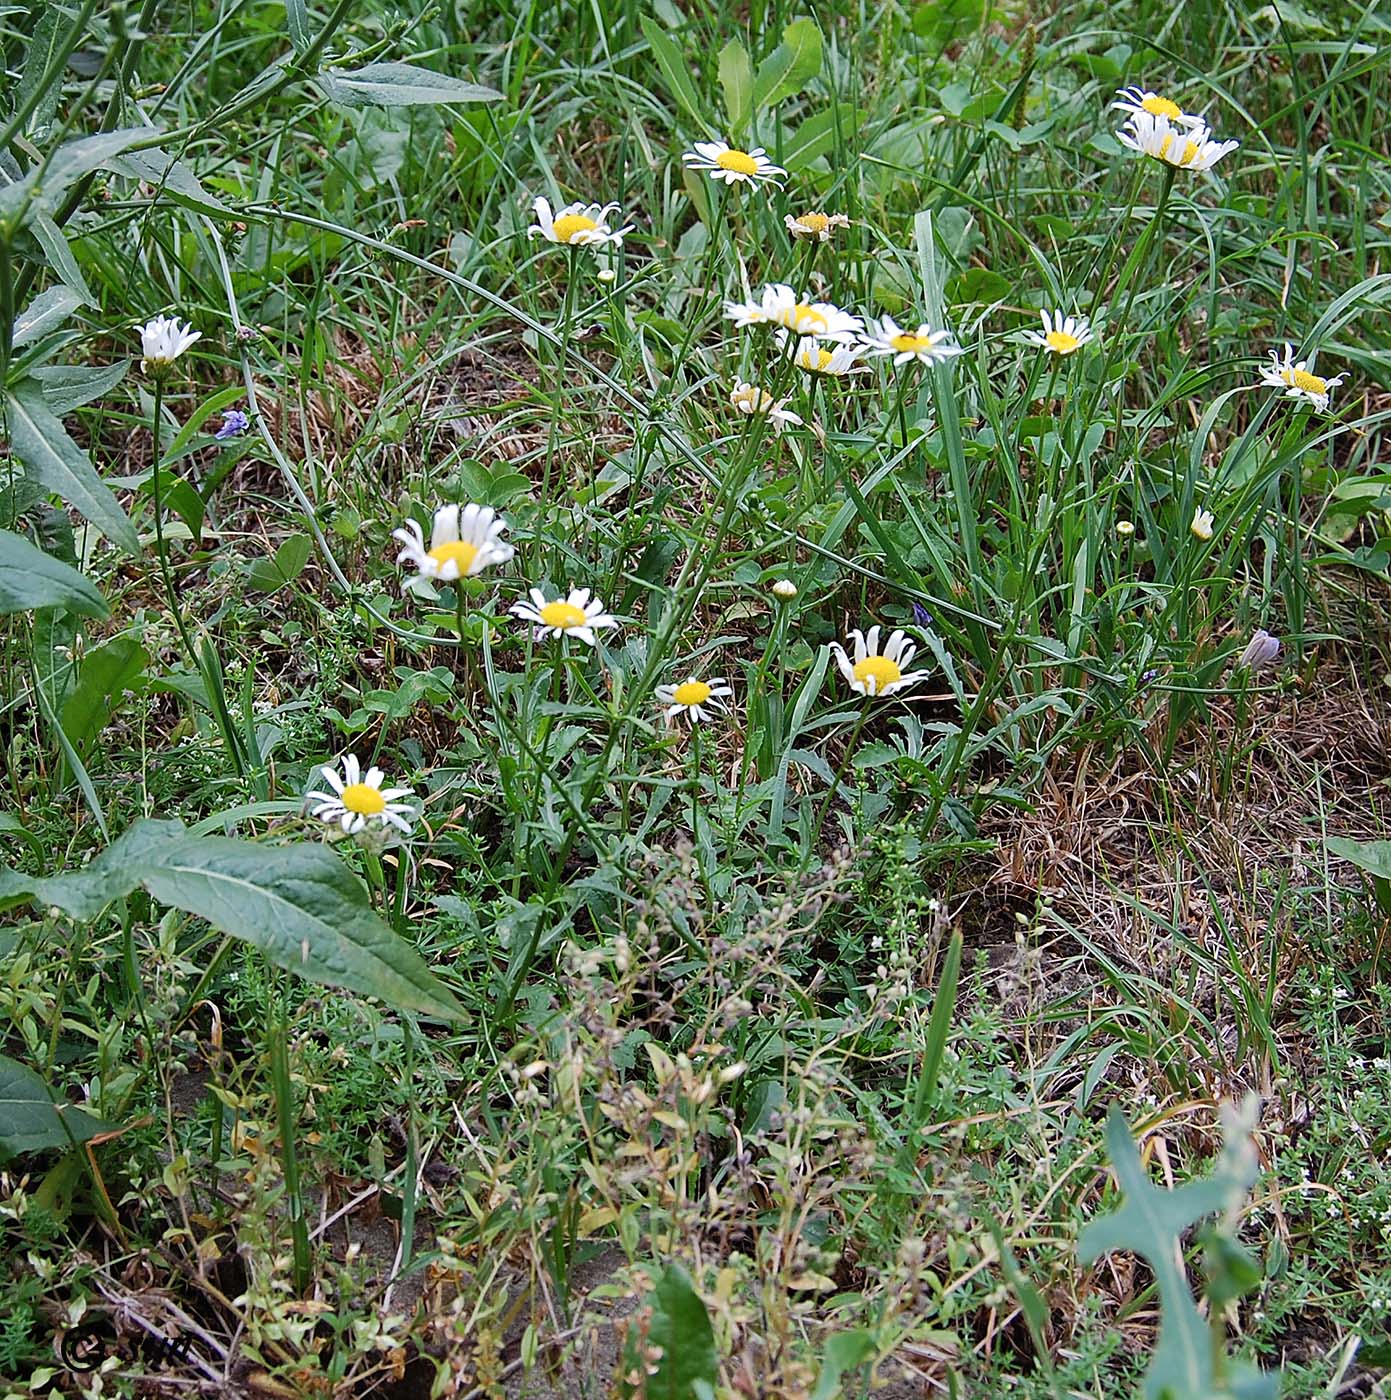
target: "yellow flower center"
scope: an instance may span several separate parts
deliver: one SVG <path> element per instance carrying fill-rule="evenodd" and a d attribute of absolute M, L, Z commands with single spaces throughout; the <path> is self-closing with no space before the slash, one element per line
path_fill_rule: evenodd
<path fill-rule="evenodd" d="M 1185 167 L 1191 164 L 1199 155 L 1199 145 L 1191 139 L 1186 140 L 1181 154 L 1174 154 L 1171 150 L 1173 139 L 1173 133 L 1167 133 L 1159 145 L 1159 156 L 1170 164 L 1180 167 Z"/>
<path fill-rule="evenodd" d="M 772 408 L 774 403 L 771 395 L 755 386 L 747 386 L 732 393 L 731 398 L 732 404 L 747 413 L 764 412 Z"/>
<path fill-rule="evenodd" d="M 539 615 L 543 624 L 548 627 L 568 630 L 583 626 L 587 620 L 585 612 L 580 608 L 563 601 L 553 601 L 539 609 Z"/>
<path fill-rule="evenodd" d="M 716 164 L 722 169 L 748 176 L 753 176 L 757 174 L 759 169 L 758 163 L 754 157 L 743 151 L 731 149 L 721 153 L 716 159 Z"/>
<path fill-rule="evenodd" d="M 901 668 L 893 661 L 884 655 L 875 655 L 866 657 L 854 665 L 853 672 L 855 678 L 872 696 L 882 693 L 887 686 L 899 680 L 902 675 Z"/>
<path fill-rule="evenodd" d="M 824 333 L 828 328 L 828 323 L 824 315 L 807 304 L 795 304 L 788 316 L 789 328 L 808 334 Z"/>
<path fill-rule="evenodd" d="M 895 351 L 914 353 L 932 348 L 931 338 L 912 334 L 902 333 L 891 338 L 889 343 Z"/>
<path fill-rule="evenodd" d="M 1069 354 L 1077 350 L 1082 342 L 1076 336 L 1061 330 L 1056 329 L 1046 333 L 1045 340 L 1048 349 L 1059 354 Z"/>
<path fill-rule="evenodd" d="M 689 707 L 699 706 L 709 700 L 712 694 L 712 686 L 702 681 L 691 680 L 681 684 L 673 689 L 673 699 L 675 703 Z"/>
<path fill-rule="evenodd" d="M 1151 95 L 1143 99 L 1140 106 L 1146 113 L 1173 121 L 1179 120 L 1183 115 L 1182 109 L 1174 102 L 1166 98 L 1155 95 Z"/>
<path fill-rule="evenodd" d="M 457 565 L 460 576 L 467 576 L 478 554 L 478 547 L 470 542 L 462 541 L 449 541 L 436 546 L 428 551 L 428 557 L 440 568 L 451 562 Z"/>
<path fill-rule="evenodd" d="M 384 811 L 386 803 L 379 789 L 364 783 L 346 785 L 341 797 L 342 805 L 349 811 L 363 816 L 377 815 Z"/>
<path fill-rule="evenodd" d="M 803 229 L 814 234 L 822 234 L 829 228 L 829 218 L 825 213 L 813 212 L 801 215 L 797 220 L 798 225 Z"/>
<path fill-rule="evenodd" d="M 593 220 L 580 214 L 568 214 L 554 219 L 553 232 L 557 241 L 564 244 L 570 244 L 577 235 L 593 231 L 599 225 Z"/>
<path fill-rule="evenodd" d="M 1327 383 L 1325 379 L 1300 369 L 1290 369 L 1282 372 L 1282 377 L 1289 386 L 1303 391 L 1312 395 L 1323 396 L 1327 391 Z"/>
<path fill-rule="evenodd" d="M 833 358 L 833 353 L 818 347 L 803 351 L 799 358 L 799 362 L 802 368 L 814 373 L 825 373 Z"/>

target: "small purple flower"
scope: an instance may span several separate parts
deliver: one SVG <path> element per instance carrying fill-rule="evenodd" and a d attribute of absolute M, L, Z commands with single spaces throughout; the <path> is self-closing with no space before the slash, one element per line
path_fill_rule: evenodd
<path fill-rule="evenodd" d="M 916 601 L 912 601 L 912 609 L 914 620 L 919 626 L 926 627 L 931 626 L 933 620 L 930 611 Z"/>
<path fill-rule="evenodd" d="M 1238 659 L 1237 666 L 1249 668 L 1254 674 L 1273 664 L 1280 654 L 1281 644 L 1278 638 L 1270 634 L 1264 629 L 1258 629 L 1252 636 Z"/>
<path fill-rule="evenodd" d="M 234 409 L 223 413 L 223 423 L 213 436 L 218 440 L 229 440 L 246 432 L 249 426 L 249 418 L 245 412 Z"/>

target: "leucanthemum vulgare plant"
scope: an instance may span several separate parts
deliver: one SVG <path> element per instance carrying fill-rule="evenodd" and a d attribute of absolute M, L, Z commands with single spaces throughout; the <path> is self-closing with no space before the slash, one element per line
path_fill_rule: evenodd
<path fill-rule="evenodd" d="M 1323 1038 L 1298 1056 L 1373 1054 L 1377 942 L 1351 917 L 1330 941 L 1293 923 L 1347 905 L 1334 864 L 1287 854 L 1336 822 L 1352 762 L 1339 750 L 1316 811 L 1298 801 L 1329 644 L 1386 573 L 1380 456 L 1385 342 L 1373 15 L 1333 14 L 1312 39 L 1286 14 L 1279 47 L 1222 16 L 1070 5 L 1003 27 L 961 5 L 818 11 L 538 6 L 521 27 L 494 8 L 285 7 L 285 22 L 194 4 L 153 24 L 52 6 L 0 18 L 10 89 L 0 98 L 1 658 L 1 1005 L 15 1028 L 0 1059 L 6 1230 L 36 1267 L 8 1285 L 0 1373 L 41 1374 L 59 1352 L 48 1324 L 93 1312 L 196 1337 L 185 1388 L 252 1373 L 269 1388 L 497 1394 L 572 1347 L 600 1388 L 826 1400 L 904 1378 L 943 1392 L 1129 1394 L 1130 1354 L 1153 1343 L 1145 1274 L 1077 1266 L 1080 1224 L 1104 1213 L 1103 1105 L 1123 1099 L 1158 1167 L 1186 1176 L 1215 1151 L 1213 1102 L 1251 1081 L 1272 1086 L 1253 1212 L 1278 1199 L 1287 1238 L 1309 1240 L 1302 1180 L 1332 1103 L 1291 1132 L 1282 1087 L 1301 1015 Z M 1256 1299 L 1209 1297 L 1210 1337 L 1274 1355 L 1299 1251 L 1272 1262 Z M 1344 1263 L 1321 1320 L 1335 1352 L 1377 1295 Z M 592 1281 L 630 1300 L 622 1343 L 606 1351 Z M 1297 829 L 1272 862 L 1260 842 L 1288 806 Z M 1368 1161 L 1338 1199 L 1379 1199 Z"/>

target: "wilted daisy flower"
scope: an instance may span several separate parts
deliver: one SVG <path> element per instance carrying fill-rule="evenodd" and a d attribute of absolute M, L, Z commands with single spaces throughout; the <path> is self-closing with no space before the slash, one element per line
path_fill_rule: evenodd
<path fill-rule="evenodd" d="M 800 215 L 785 215 L 785 226 L 794 238 L 807 239 L 816 239 L 821 242 L 828 242 L 836 230 L 851 225 L 848 217 L 839 213 L 828 215 L 819 211 L 810 211 Z"/>
<path fill-rule="evenodd" d="M 893 356 L 894 366 L 900 366 L 914 360 L 926 365 L 937 364 L 963 352 L 948 330 L 935 330 L 923 323 L 914 332 L 901 328 L 892 317 L 886 315 L 877 322 L 872 320 L 867 323 L 867 333 L 859 342 L 860 351 L 877 356 Z"/>
<path fill-rule="evenodd" d="M 529 237 L 541 236 L 557 245 L 587 247 L 608 244 L 621 246 L 623 237 L 635 227 L 631 224 L 615 231 L 609 227 L 608 217 L 620 208 L 616 202 L 603 205 L 573 203 L 557 210 L 553 218 L 549 200 L 538 196 L 533 205 L 538 222 L 529 227 Z"/>
<path fill-rule="evenodd" d="M 809 302 L 800 300 L 788 284 L 770 284 L 765 286 L 758 302 L 725 302 L 725 314 L 741 327 L 764 324 L 774 325 L 803 336 L 813 336 L 826 340 L 849 341 L 862 331 L 863 321 L 828 302 Z"/>
<path fill-rule="evenodd" d="M 145 324 L 140 330 L 142 349 L 141 371 L 149 372 L 166 368 L 201 338 L 201 332 L 193 330 L 191 324 L 183 324 L 175 317 L 158 317 Z"/>
<path fill-rule="evenodd" d="M 829 349 L 821 347 L 814 338 L 800 339 L 793 357 L 798 368 L 811 375 L 826 377 L 835 377 L 868 372 L 869 367 L 860 361 L 858 348 L 842 344 L 833 344 Z M 783 335 L 778 343 L 785 344 L 787 339 Z"/>
<path fill-rule="evenodd" d="M 537 637 L 556 636 L 572 636 L 591 646 L 596 645 L 595 630 L 618 626 L 617 619 L 603 610 L 603 604 L 586 589 L 571 590 L 564 599 L 548 600 L 542 590 L 533 587 L 529 592 L 530 602 L 517 602 L 510 610 L 513 615 L 536 624 Z"/>
<path fill-rule="evenodd" d="M 723 678 L 715 677 L 708 681 L 692 678 L 676 685 L 658 685 L 655 691 L 659 703 L 665 707 L 667 722 L 674 722 L 683 715 L 691 725 L 705 721 L 711 712 L 727 710 L 726 700 L 733 695 L 732 689 Z"/>
<path fill-rule="evenodd" d="M 1168 98 L 1137 86 L 1130 86 L 1117 91 L 1117 100 L 1111 104 L 1111 109 L 1123 111 L 1135 116 L 1145 115 L 1165 119 L 1174 124 L 1185 127 L 1194 127 L 1204 125 L 1203 117 L 1186 113 L 1179 105 Z"/>
<path fill-rule="evenodd" d="M 1051 312 L 1045 308 L 1040 313 L 1044 332 L 1028 330 L 1023 333 L 1029 342 L 1060 356 L 1070 355 L 1095 338 L 1087 317 L 1066 315 L 1062 309 Z"/>
<path fill-rule="evenodd" d="M 323 766 L 320 770 L 333 792 L 313 791 L 306 797 L 313 816 L 331 824 L 340 825 L 345 833 L 354 834 L 364 829 L 369 821 L 375 820 L 383 826 L 391 825 L 408 834 L 411 828 L 407 819 L 413 812 L 413 806 L 399 800 L 414 795 L 409 788 L 382 788 L 384 772 L 374 765 L 363 775 L 356 755 L 348 754 L 342 758 L 342 776 L 336 764 Z"/>
<path fill-rule="evenodd" d="M 880 626 L 870 627 L 867 635 L 856 629 L 849 634 L 853 647 L 853 659 L 838 642 L 829 643 L 840 670 L 853 691 L 871 697 L 891 695 L 923 680 L 928 673 L 922 671 L 904 674 L 904 670 L 916 653 L 917 645 L 909 641 L 904 631 L 897 629 L 890 634 L 881 653 L 879 648 Z"/>
<path fill-rule="evenodd" d="M 426 550 L 421 525 L 412 519 L 402 528 L 393 531 L 393 537 L 405 546 L 398 556 L 398 563 L 411 563 L 422 578 L 450 582 L 482 572 L 486 568 L 509 561 L 515 553 L 515 548 L 500 537 L 509 527 L 491 507 L 468 504 L 444 506 L 435 511 L 430 548 Z"/>
<path fill-rule="evenodd" d="M 1325 379 L 1313 373 L 1314 353 L 1304 360 L 1295 360 L 1292 344 L 1285 342 L 1283 361 L 1276 351 L 1271 351 L 1271 364 L 1263 369 L 1262 383 L 1267 386 L 1285 389 L 1285 397 L 1309 402 L 1320 412 L 1328 412 L 1332 389 L 1341 383 L 1347 375 L 1341 374 Z"/>
<path fill-rule="evenodd" d="M 1202 171 L 1209 170 L 1223 157 L 1240 146 L 1240 141 L 1215 142 L 1210 129 L 1203 122 L 1188 128 L 1176 125 L 1168 119 L 1142 113 L 1130 117 L 1116 137 L 1125 146 L 1177 168 Z"/>
<path fill-rule="evenodd" d="M 695 142 L 693 151 L 683 153 L 683 160 L 689 169 L 709 172 L 713 179 L 732 185 L 740 182 L 755 185 L 766 182 L 781 185 L 776 177 L 786 175 L 787 171 L 771 162 L 762 147 L 746 152 L 721 142 Z"/>
<path fill-rule="evenodd" d="M 1190 533 L 1196 538 L 1202 541 L 1208 541 L 1213 537 L 1215 518 L 1214 513 L 1199 507 L 1195 509 L 1190 526 Z"/>
<path fill-rule="evenodd" d="M 787 424 L 801 425 L 803 421 L 800 416 L 784 407 L 787 399 L 777 400 L 769 393 L 754 385 L 737 380 L 729 395 L 730 405 L 745 415 L 762 415 L 767 417 L 780 433 Z"/>

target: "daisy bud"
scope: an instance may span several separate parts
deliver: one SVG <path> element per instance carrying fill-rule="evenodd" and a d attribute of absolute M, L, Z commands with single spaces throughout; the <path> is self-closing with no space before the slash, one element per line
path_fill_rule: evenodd
<path fill-rule="evenodd" d="M 771 585 L 771 592 L 782 601 L 790 601 L 796 598 L 798 594 L 798 590 L 795 584 L 789 579 L 784 578 L 778 580 Z"/>

